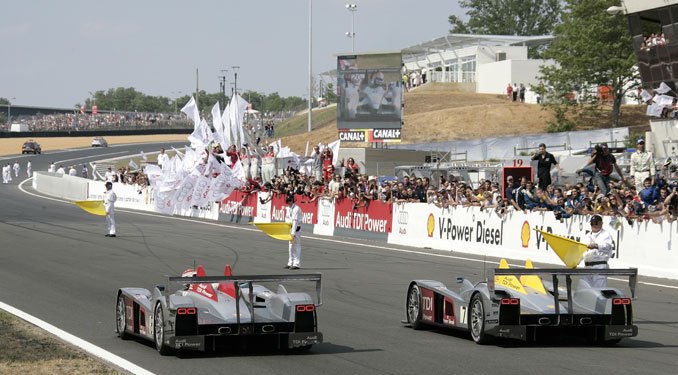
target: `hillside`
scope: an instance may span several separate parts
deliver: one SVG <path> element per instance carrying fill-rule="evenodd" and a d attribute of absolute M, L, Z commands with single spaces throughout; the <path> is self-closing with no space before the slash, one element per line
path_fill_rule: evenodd
<path fill-rule="evenodd" d="M 534 134 L 546 132 L 548 122 L 553 119 L 553 113 L 535 104 L 525 104 L 510 102 L 500 95 L 466 93 L 454 91 L 454 86 L 443 84 L 430 84 L 405 93 L 404 125 L 402 131 L 402 143 L 418 143 L 451 140 Z M 307 112 L 300 114 L 280 124 L 276 130 L 276 137 L 282 138 L 282 143 L 298 153 L 304 153 L 307 140 L 311 145 L 321 142 L 331 142 L 337 139 L 336 118 L 336 107 L 313 110 L 313 131 L 307 132 Z M 624 126 L 648 125 L 645 115 L 645 106 L 629 105 L 622 108 Z M 580 130 L 609 127 L 607 116 L 588 120 L 590 125 Z M 365 147 L 367 144 L 351 143 L 354 147 Z"/>

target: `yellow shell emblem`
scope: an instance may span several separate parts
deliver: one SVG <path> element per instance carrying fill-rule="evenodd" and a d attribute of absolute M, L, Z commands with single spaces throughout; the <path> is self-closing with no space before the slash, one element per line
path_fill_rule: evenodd
<path fill-rule="evenodd" d="M 521 231 L 521 243 L 523 248 L 527 248 L 529 243 L 531 232 L 530 227 L 528 221 L 525 221 L 522 226 Z"/>
<path fill-rule="evenodd" d="M 433 213 L 429 214 L 427 221 L 427 231 L 428 237 L 433 237 L 433 233 L 435 228 L 435 221 Z"/>

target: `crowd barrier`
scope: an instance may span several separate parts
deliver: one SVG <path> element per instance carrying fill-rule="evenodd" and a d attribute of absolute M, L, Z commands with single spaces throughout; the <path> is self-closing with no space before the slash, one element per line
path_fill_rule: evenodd
<path fill-rule="evenodd" d="M 530 259 L 537 262 L 563 265 L 535 228 L 582 241 L 590 228 L 588 216 L 578 216 L 557 221 L 552 212 L 511 212 L 501 217 L 493 210 L 482 210 L 478 207 L 439 208 L 434 205 L 423 203 L 403 203 L 389 204 L 373 202 L 367 206 L 357 207 L 348 199 L 333 202 L 325 199 L 309 202 L 298 196 L 296 200 L 301 208 L 304 232 L 325 236 L 353 237 L 386 241 L 390 244 L 442 250 L 518 260 Z M 604 226 L 614 238 L 615 255 L 610 261 L 611 267 L 638 267 L 640 275 L 678 279 L 678 248 L 674 247 L 673 236 L 678 237 L 678 222 L 664 222 L 637 221 L 630 224 L 622 219 L 604 216 Z M 286 212 L 285 195 L 261 192 L 250 194 L 237 191 L 223 201 L 196 208 L 175 209 L 175 215 L 245 224 L 251 221 L 269 222 L 284 221 Z M 101 199 L 104 191 L 104 182 L 40 172 L 35 172 L 32 186 L 39 191 L 71 200 L 90 199 Z M 117 207 L 146 211 L 156 211 L 154 195 L 152 189 L 114 183 L 114 190 L 118 196 Z"/>

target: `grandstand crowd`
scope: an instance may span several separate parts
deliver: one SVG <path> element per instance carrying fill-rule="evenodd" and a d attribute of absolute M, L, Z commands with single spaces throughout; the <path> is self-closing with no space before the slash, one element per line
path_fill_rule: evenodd
<path fill-rule="evenodd" d="M 145 128 L 153 127 L 160 128 L 185 128 L 190 127 L 189 123 L 183 115 L 156 113 L 116 112 L 114 113 L 86 114 L 76 113 L 48 114 L 40 114 L 29 116 L 17 116 L 12 119 L 14 123 L 27 124 L 31 132 L 40 131 L 74 131 L 97 130 L 111 130 Z"/>

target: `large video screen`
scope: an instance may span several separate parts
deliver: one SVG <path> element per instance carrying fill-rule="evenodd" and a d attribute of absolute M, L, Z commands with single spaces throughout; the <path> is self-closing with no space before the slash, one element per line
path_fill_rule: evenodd
<path fill-rule="evenodd" d="M 675 92 L 678 79 L 678 4 L 661 8 L 653 9 L 629 15 L 629 27 L 633 41 L 633 45 L 637 60 L 642 83 L 645 88 L 658 88 L 662 82 L 667 85 Z"/>
<path fill-rule="evenodd" d="M 337 127 L 342 130 L 357 129 L 365 130 L 370 129 L 400 129 L 402 122 L 402 76 L 401 72 L 402 58 L 401 53 L 384 53 L 380 54 L 369 54 L 338 56 L 337 65 L 337 94 L 338 98 L 337 117 Z"/>

